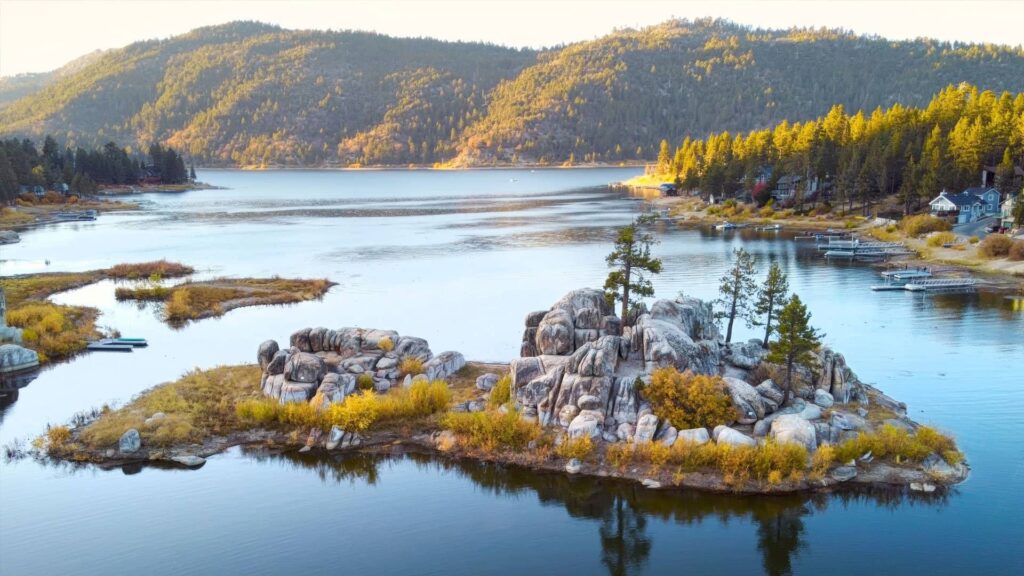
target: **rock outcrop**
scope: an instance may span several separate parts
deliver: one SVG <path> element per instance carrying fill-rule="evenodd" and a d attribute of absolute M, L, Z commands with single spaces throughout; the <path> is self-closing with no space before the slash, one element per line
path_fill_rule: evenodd
<path fill-rule="evenodd" d="M 639 443 L 659 441 L 669 445 L 680 440 L 697 444 L 712 441 L 736 445 L 755 445 L 770 438 L 778 442 L 793 442 L 812 450 L 824 443 L 836 443 L 870 427 L 865 419 L 855 414 L 855 407 L 874 401 L 902 416 L 905 407 L 860 382 L 841 355 L 825 347 L 815 354 L 815 370 L 801 368 L 800 377 L 788 399 L 782 387 L 772 380 L 750 382 L 750 375 L 771 369 L 763 366 L 767 353 L 758 339 L 728 344 L 723 343 L 709 303 L 691 297 L 657 300 L 624 322 L 613 314 L 601 290 L 581 289 L 568 293 L 548 309 L 527 314 L 519 358 L 511 362 L 512 400 L 526 417 L 536 417 L 542 425 L 564 428 L 569 435 Z M 703 429 L 677 430 L 654 415 L 638 393 L 638 384 L 649 383 L 653 370 L 667 366 L 696 373 L 721 376 L 737 414 L 731 427 L 720 426 L 715 434 Z"/>
<path fill-rule="evenodd" d="M 316 327 L 300 329 L 291 335 L 288 348 L 282 350 L 276 341 L 268 340 L 259 345 L 256 358 L 262 370 L 261 385 L 264 394 L 277 399 L 282 403 L 315 401 L 322 405 L 343 401 L 345 397 L 355 391 L 360 378 L 372 383 L 374 389 L 382 393 L 397 385 L 400 376 L 424 377 L 430 380 L 446 379 L 466 365 L 461 353 L 449 351 L 434 356 L 425 339 L 399 335 L 396 331 L 354 328 L 331 329 Z M 422 374 L 406 375 L 401 373 L 402 361 L 408 358 L 417 359 L 422 365 Z"/>

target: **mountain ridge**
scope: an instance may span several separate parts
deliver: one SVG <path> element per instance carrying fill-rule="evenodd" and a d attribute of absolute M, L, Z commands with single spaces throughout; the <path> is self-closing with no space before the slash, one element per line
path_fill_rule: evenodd
<path fill-rule="evenodd" d="M 139 42 L 98 55 L 95 60 L 0 109 L 0 135 L 37 137 L 50 132 L 63 143 L 97 146 L 108 140 L 140 147 L 157 140 L 175 147 L 203 166 L 495 165 L 635 162 L 654 159 L 658 142 L 722 131 L 745 131 L 824 114 L 834 103 L 865 110 L 897 103 L 919 105 L 946 85 L 967 82 L 990 90 L 1024 91 L 1024 51 L 1019 47 L 952 43 L 930 40 L 892 41 L 828 29 L 761 30 L 709 19 L 675 20 L 638 30 L 620 29 L 598 39 L 541 50 L 508 48 L 491 44 L 392 37 L 369 32 L 288 30 L 261 22 L 238 22 L 201 28 L 168 39 Z"/>

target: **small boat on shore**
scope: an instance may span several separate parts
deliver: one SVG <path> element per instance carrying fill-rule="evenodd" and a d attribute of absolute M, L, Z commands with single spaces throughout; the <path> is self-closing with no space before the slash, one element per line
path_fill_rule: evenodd
<path fill-rule="evenodd" d="M 767 225 L 756 228 L 757 231 L 778 231 L 782 229 L 781 224 L 773 224 L 771 225 Z"/>
<path fill-rule="evenodd" d="M 715 225 L 713 229 L 720 230 L 732 230 L 740 227 L 735 224 L 726 221 L 722 223 Z"/>
<path fill-rule="evenodd" d="M 122 338 L 106 338 L 87 344 L 86 349 L 92 351 L 126 352 L 130 352 L 137 347 L 145 347 L 149 345 L 146 340 L 142 338 Z"/>

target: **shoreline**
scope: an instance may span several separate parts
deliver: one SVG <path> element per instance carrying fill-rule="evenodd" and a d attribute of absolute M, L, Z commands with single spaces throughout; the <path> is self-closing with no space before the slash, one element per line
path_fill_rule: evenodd
<path fill-rule="evenodd" d="M 950 480 L 938 481 L 924 471 L 898 467 L 882 462 L 858 463 L 858 475 L 848 479 L 839 479 L 827 474 L 820 478 L 806 478 L 769 485 L 750 480 L 739 486 L 727 484 L 720 473 L 704 470 L 687 473 L 680 478 L 668 467 L 653 470 L 639 466 L 628 469 L 615 468 L 604 461 L 582 461 L 578 470 L 568 471 L 564 458 L 538 460 L 525 452 L 504 451 L 499 453 L 483 454 L 478 451 L 457 447 L 445 449 L 439 446 L 439 439 L 445 431 L 437 429 L 425 429 L 405 435 L 395 430 L 380 430 L 362 435 L 358 445 L 328 449 L 319 443 L 311 444 L 309 439 L 301 439 L 291 433 L 259 428 L 204 439 L 201 443 L 182 444 L 143 450 L 131 455 L 110 454 L 113 449 L 78 452 L 68 457 L 50 455 L 54 460 L 95 466 L 104 470 L 118 469 L 126 466 L 173 466 L 186 469 L 199 469 L 208 458 L 222 454 L 234 447 L 259 447 L 279 453 L 295 452 L 325 457 L 336 454 L 364 454 L 397 455 L 415 452 L 453 461 L 465 460 L 516 467 L 533 472 L 610 479 L 635 482 L 648 489 L 661 490 L 693 490 L 711 493 L 766 496 L 789 494 L 832 492 L 866 487 L 899 491 L 929 492 L 952 489 L 969 478 L 970 466 L 963 465 L 961 475 Z M 922 484 L 922 489 L 911 488 L 911 484 Z"/>

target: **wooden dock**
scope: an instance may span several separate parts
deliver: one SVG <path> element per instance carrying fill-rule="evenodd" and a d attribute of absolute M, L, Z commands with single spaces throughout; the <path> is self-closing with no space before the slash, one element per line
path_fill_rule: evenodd
<path fill-rule="evenodd" d="M 902 284 L 894 283 L 870 286 L 872 291 L 902 291 L 936 293 L 969 293 L 975 291 L 978 281 L 972 278 L 923 278 Z"/>
<path fill-rule="evenodd" d="M 97 341 L 88 343 L 86 349 L 92 351 L 121 352 L 132 352 L 135 347 L 145 347 L 149 345 L 146 340 L 142 338 L 106 338 Z"/>

